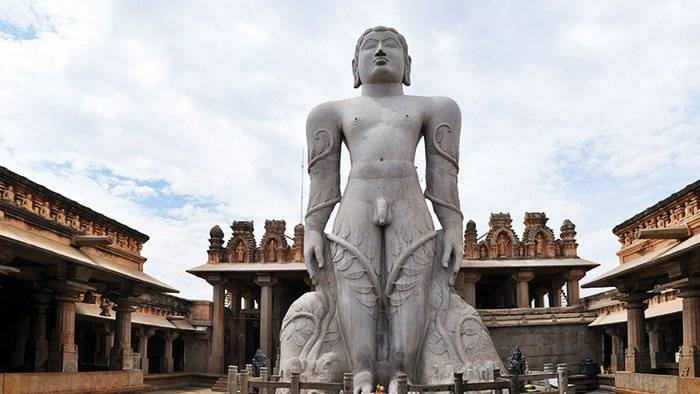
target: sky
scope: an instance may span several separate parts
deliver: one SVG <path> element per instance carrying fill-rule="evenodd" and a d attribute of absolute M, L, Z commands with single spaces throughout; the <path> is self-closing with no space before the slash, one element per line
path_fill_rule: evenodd
<path fill-rule="evenodd" d="M 576 223 L 579 256 L 602 264 L 582 281 L 586 282 L 617 265 L 618 242 L 611 228 L 700 177 L 700 144 L 700 2 L 655 2 L 621 1 L 524 2 L 316 1 L 196 1 L 115 1 L 83 2 L 0 0 L 0 164 L 150 236 L 144 247 L 146 272 L 181 290 L 180 297 L 211 299 L 211 286 L 184 271 L 205 262 L 209 228 L 218 223 L 230 238 L 232 220 L 254 220 L 258 241 L 262 235 L 264 219 L 285 219 L 289 236 L 300 219 L 301 170 L 306 114 L 320 102 L 355 96 L 350 64 L 357 38 L 366 28 L 378 25 L 394 26 L 406 37 L 413 62 L 409 94 L 452 97 L 462 110 L 460 193 L 465 218 L 475 220 L 480 235 L 487 231 L 490 212 L 510 212 L 517 233 L 521 236 L 525 211 L 545 211 L 557 236 L 564 218 Z M 420 171 L 425 169 L 422 149 L 416 159 Z M 350 165 L 345 154 L 343 175 Z M 303 185 L 308 195 L 308 176 Z"/>

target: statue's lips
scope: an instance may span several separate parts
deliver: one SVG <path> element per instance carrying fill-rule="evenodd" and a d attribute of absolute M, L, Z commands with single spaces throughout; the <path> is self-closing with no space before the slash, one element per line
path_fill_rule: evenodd
<path fill-rule="evenodd" d="M 377 65 L 384 65 L 388 64 L 388 60 L 385 58 L 378 58 L 374 60 L 374 64 Z"/>

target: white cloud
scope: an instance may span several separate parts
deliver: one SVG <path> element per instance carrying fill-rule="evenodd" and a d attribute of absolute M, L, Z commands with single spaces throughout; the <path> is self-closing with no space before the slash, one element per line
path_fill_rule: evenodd
<path fill-rule="evenodd" d="M 412 93 L 455 97 L 463 112 L 461 192 L 463 209 L 484 231 L 491 211 L 510 211 L 518 226 L 525 210 L 547 211 L 555 231 L 566 217 L 578 224 L 582 256 L 600 260 L 609 269 L 615 262 L 616 243 L 611 226 L 698 178 L 700 144 L 700 55 L 695 42 L 700 33 L 700 7 L 696 2 L 641 5 L 636 2 L 544 4 L 465 3 L 441 5 L 412 2 L 360 2 L 303 6 L 295 2 L 181 3 L 77 2 L 68 7 L 53 1 L 14 1 L 0 5 L 0 20 L 23 31 L 34 28 L 36 39 L 18 39 L 0 24 L 0 163 L 148 234 L 146 270 L 181 289 L 189 297 L 210 298 L 208 285 L 183 271 L 204 261 L 209 227 L 215 223 L 225 228 L 235 218 L 255 219 L 259 232 L 264 218 L 286 218 L 291 228 L 299 216 L 299 163 L 306 113 L 318 102 L 354 95 L 349 63 L 357 36 L 368 26 L 383 24 L 397 27 L 406 36 L 413 59 Z M 165 201 L 159 209 L 152 201 L 161 198 Z"/>

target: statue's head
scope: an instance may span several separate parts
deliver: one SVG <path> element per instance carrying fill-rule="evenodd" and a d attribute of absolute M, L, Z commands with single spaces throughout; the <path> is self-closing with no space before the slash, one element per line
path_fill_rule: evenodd
<path fill-rule="evenodd" d="M 352 64 L 354 80 L 354 87 L 357 88 L 364 83 L 388 83 L 397 82 L 410 86 L 410 74 L 411 60 L 405 38 L 394 29 L 382 26 L 378 26 L 366 30 L 358 39 Z"/>

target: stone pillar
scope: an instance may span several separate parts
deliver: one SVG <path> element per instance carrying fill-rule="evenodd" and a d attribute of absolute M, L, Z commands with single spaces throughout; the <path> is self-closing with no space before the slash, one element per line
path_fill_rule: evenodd
<path fill-rule="evenodd" d="M 225 285 L 225 280 L 207 280 L 213 286 L 212 323 L 212 335 L 209 359 L 209 373 L 219 374 L 223 373 L 224 363 L 224 317 Z"/>
<path fill-rule="evenodd" d="M 563 281 L 557 279 L 550 282 L 550 285 L 548 290 L 549 306 L 552 307 L 561 307 L 561 289 L 563 285 Z"/>
<path fill-rule="evenodd" d="M 579 282 L 585 275 L 585 271 L 581 270 L 571 270 L 567 272 L 566 271 L 565 275 L 567 291 L 567 302 L 568 306 L 578 305 L 580 302 L 580 289 Z"/>
<path fill-rule="evenodd" d="M 34 372 L 41 372 L 45 371 L 48 354 L 48 343 L 46 335 L 46 312 L 50 298 L 48 294 L 43 293 L 39 293 L 33 296 L 33 311 L 32 322 L 33 326 L 31 346 L 32 348 L 32 353 L 31 355 L 32 363 L 31 367 Z"/>
<path fill-rule="evenodd" d="M 134 301 L 126 298 L 112 300 L 117 304 L 114 309 L 116 313 L 115 320 L 115 331 L 114 344 L 111 350 L 109 368 L 111 370 L 130 370 L 134 369 L 131 342 L 131 315 L 136 304 Z"/>
<path fill-rule="evenodd" d="M 272 335 L 272 289 L 276 282 L 276 278 L 268 274 L 257 275 L 255 282 L 261 287 L 260 314 L 260 348 L 270 361 L 273 350 Z"/>
<path fill-rule="evenodd" d="M 103 327 L 99 331 L 101 338 L 100 354 L 98 358 L 99 362 L 105 365 L 109 365 L 111 349 L 113 347 L 114 339 L 114 330 L 111 322 L 105 322 Z"/>
<path fill-rule="evenodd" d="M 700 377 L 700 289 L 695 288 L 693 289 L 684 289 L 679 292 L 679 296 L 682 297 L 682 317 L 683 343 L 679 350 L 680 354 L 679 363 L 679 375 L 682 377 Z"/>
<path fill-rule="evenodd" d="M 644 301 L 649 298 L 649 294 L 641 292 L 624 294 L 620 299 L 625 302 L 625 307 L 627 311 L 627 347 L 625 355 L 625 370 L 628 372 L 645 373 L 650 371 L 650 360 L 648 348 L 645 339 L 646 335 L 645 330 L 645 320 L 644 311 L 648 305 Z"/>
<path fill-rule="evenodd" d="M 622 338 L 623 332 L 620 327 L 610 327 L 605 329 L 605 333 L 611 336 L 612 340 L 611 359 L 611 364 L 610 368 L 612 372 L 615 372 L 624 370 L 624 355 L 623 342 Z"/>
<path fill-rule="evenodd" d="M 176 331 L 166 331 L 164 337 L 165 340 L 164 345 L 164 365 L 166 373 L 173 373 L 174 369 L 173 350 L 173 341 L 180 333 Z"/>
<path fill-rule="evenodd" d="M 535 306 L 536 308 L 540 308 L 544 307 L 544 297 L 547 293 L 547 289 L 543 287 L 540 287 L 536 289 Z"/>
<path fill-rule="evenodd" d="M 30 316 L 24 313 L 17 317 L 13 324 L 15 329 L 14 346 L 10 360 L 11 367 L 18 370 L 25 370 L 25 363 L 27 352 L 27 344 L 30 333 Z"/>
<path fill-rule="evenodd" d="M 663 356 L 660 350 L 661 346 L 660 339 L 661 339 L 660 332 L 660 328 L 658 322 L 650 322 L 646 324 L 646 330 L 648 338 L 650 358 L 650 366 L 652 369 L 657 368 L 658 364 L 662 361 Z"/>
<path fill-rule="evenodd" d="M 142 327 L 136 332 L 139 338 L 139 342 L 140 366 L 144 376 L 148 375 L 149 371 L 148 348 L 148 342 L 149 338 L 155 334 L 155 330 L 151 328 Z"/>
<path fill-rule="evenodd" d="M 464 301 L 476 309 L 476 283 L 480 280 L 481 276 L 478 272 L 469 270 L 463 272 L 463 280 L 464 278 L 463 287 L 463 297 Z"/>
<path fill-rule="evenodd" d="M 78 364 L 78 351 L 74 341 L 75 333 L 75 303 L 80 291 L 80 290 L 67 284 L 58 284 L 53 287 L 55 291 L 53 298 L 56 303 L 56 319 L 55 326 L 52 333 L 48 361 L 48 370 L 51 372 L 77 372 Z"/>
<path fill-rule="evenodd" d="M 230 294 L 230 301 L 229 308 L 233 315 L 235 316 L 238 312 L 240 308 L 240 303 L 238 300 L 239 297 L 238 286 L 236 283 L 232 283 L 230 282 L 225 290 Z"/>
<path fill-rule="evenodd" d="M 516 302 L 518 308 L 530 308 L 529 286 L 529 282 L 534 278 L 534 272 L 529 270 L 521 270 L 512 274 L 512 278 L 516 281 Z"/>

